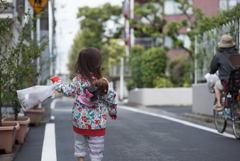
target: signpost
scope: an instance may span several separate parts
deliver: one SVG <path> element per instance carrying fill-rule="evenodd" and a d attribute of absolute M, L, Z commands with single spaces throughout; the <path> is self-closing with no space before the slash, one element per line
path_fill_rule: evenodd
<path fill-rule="evenodd" d="M 48 3 L 48 0 L 28 0 L 31 5 L 33 8 L 36 15 L 40 13 L 42 10 L 43 12 L 43 10 Z M 37 40 L 40 44 L 40 18 L 39 19 L 38 17 L 36 26 L 37 36 Z M 38 56 L 37 61 L 37 72 L 39 72 L 40 68 L 40 59 Z M 39 75 L 38 82 L 37 84 L 39 85 L 40 83 L 40 77 Z M 40 108 L 41 108 L 41 103 L 37 106 Z"/>
<path fill-rule="evenodd" d="M 44 9 L 48 2 L 48 0 L 28 0 L 32 6 L 36 14 L 38 14 Z"/>

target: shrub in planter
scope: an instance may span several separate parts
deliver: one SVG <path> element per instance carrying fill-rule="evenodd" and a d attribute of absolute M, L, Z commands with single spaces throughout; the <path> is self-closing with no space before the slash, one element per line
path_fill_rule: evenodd
<path fill-rule="evenodd" d="M 190 60 L 188 56 L 187 55 L 183 55 L 171 59 L 169 63 L 169 68 L 170 80 L 174 85 L 176 87 L 189 87 L 190 85 L 190 73 L 191 75 L 190 68 Z"/>
<path fill-rule="evenodd" d="M 127 88 L 128 92 L 129 91 L 133 89 L 134 89 L 135 85 L 135 84 L 132 80 L 131 82 L 127 82 L 127 86 L 126 84 Z"/>
<path fill-rule="evenodd" d="M 12 53 L 8 51 L 12 50 L 11 49 L 11 42 L 13 37 L 13 33 L 9 31 L 9 26 L 13 25 L 14 21 L 8 18 L 4 18 L 6 19 L 1 19 L 0 24 L 0 67 L 0 126 L 2 126 L 1 119 L 2 121 L 2 106 L 5 105 L 6 105 L 7 96 L 7 91 L 6 89 L 10 84 L 11 75 L 7 72 L 9 72 L 9 68 L 13 67 L 12 66 L 8 66 L 9 62 L 11 62 L 11 58 L 9 55 Z M 7 10 L 7 9 L 12 7 L 12 3 L 9 3 L 5 1 L 1 0 L 0 1 L 0 5 L 3 11 Z"/>
<path fill-rule="evenodd" d="M 30 118 L 26 116 L 22 116 L 20 117 L 18 116 L 16 121 L 15 122 L 15 117 L 11 116 L 9 117 L 7 117 L 2 120 L 4 124 L 5 123 L 11 123 L 18 122 L 19 124 L 19 128 L 16 133 L 16 137 L 15 139 L 18 143 L 19 144 L 23 144 L 29 127 L 28 126 L 30 122 Z"/>
<path fill-rule="evenodd" d="M 25 111 L 24 110 L 24 115 L 30 118 L 31 121 L 30 122 L 31 125 L 37 126 L 39 125 L 43 115 L 45 111 L 45 108 L 30 108 L 29 110 Z"/>
<path fill-rule="evenodd" d="M 20 24 L 22 24 L 22 19 L 18 16 L 16 20 L 9 20 L 8 18 L 0 21 L 0 35 L 1 33 L 0 42 L 0 78 L 0 113 L 1 111 L 1 106 L 7 102 L 13 107 L 14 113 L 14 117 L 15 123 L 22 120 L 22 117 L 18 117 L 18 112 L 19 114 L 21 108 L 18 99 L 17 95 L 16 90 L 26 88 L 34 85 L 34 80 L 39 76 L 40 72 L 35 70 L 36 68 L 35 60 L 41 55 L 41 52 L 45 50 L 48 41 L 43 41 L 42 37 L 41 42 L 37 42 L 35 38 L 36 37 L 35 30 L 33 25 L 36 21 L 43 13 L 43 12 L 38 15 L 34 18 L 31 15 L 29 11 L 23 15 L 29 19 L 23 28 L 19 28 L 19 35 L 17 38 L 17 43 L 15 40 L 14 34 L 10 31 L 9 26 L 13 24 L 17 20 Z M 0 5 L 4 7 L 1 8 L 7 9 L 13 5 L 4 1 L 0 0 Z M 0 128 L 4 123 L 4 125 L 12 122 L 7 119 L 2 123 L 2 112 L 0 115 Z M 29 122 L 29 118 L 26 118 L 27 122 Z M 26 130 L 22 133 L 26 134 Z M 16 7 L 21 7 L 20 5 Z M 32 33 L 34 35 L 32 38 Z"/>
<path fill-rule="evenodd" d="M 173 83 L 166 78 L 166 76 L 161 76 L 160 78 L 159 76 L 154 80 L 155 88 L 164 88 L 173 87 Z"/>
<path fill-rule="evenodd" d="M 130 59 L 131 71 L 131 75 L 133 82 L 137 88 L 141 88 L 143 87 L 143 83 L 141 78 L 142 76 L 142 71 L 141 67 L 142 61 L 142 56 L 145 50 L 144 47 L 140 46 L 141 45 L 137 45 L 132 47 L 131 46 L 130 55 Z"/>
<path fill-rule="evenodd" d="M 13 122 L 3 122 L 1 126 L 0 127 L 0 150 L 5 150 L 5 153 L 11 153 L 12 151 L 12 147 L 14 147 L 15 143 L 16 132 L 19 128 L 19 123 L 17 122 L 11 123 Z"/>
<path fill-rule="evenodd" d="M 153 81 L 157 76 L 162 75 L 165 73 L 166 67 L 167 56 L 166 55 L 166 51 L 160 48 L 155 48 L 157 47 L 149 49 L 146 51 L 145 51 L 141 58 L 142 58 L 141 68 L 142 72 L 142 77 L 143 86 L 146 88 L 152 88 L 154 87 L 154 83 Z"/>
<path fill-rule="evenodd" d="M 10 64 L 8 65 L 13 66 L 11 70 L 12 70 L 12 75 L 11 84 L 9 87 L 9 93 L 8 95 L 13 107 L 15 116 L 15 120 L 17 120 L 18 113 L 20 112 L 21 107 L 19 103 L 17 94 L 16 90 L 27 88 L 34 85 L 35 83 L 36 78 L 40 75 L 41 69 L 40 71 L 36 71 L 36 65 L 35 60 L 36 60 L 41 56 L 41 52 L 45 50 L 48 41 L 44 41 L 44 40 L 43 36 L 39 42 L 35 39 L 36 35 L 33 38 L 31 35 L 32 32 L 36 34 L 35 29 L 32 25 L 32 24 L 36 23 L 37 19 L 40 18 L 43 13 L 43 12 L 33 18 L 30 13 L 30 12 L 24 14 L 31 20 L 26 23 L 24 28 L 22 28 L 18 38 L 18 42 L 13 48 L 12 61 L 8 63 Z M 22 19 L 18 18 L 19 23 L 22 23 Z"/>

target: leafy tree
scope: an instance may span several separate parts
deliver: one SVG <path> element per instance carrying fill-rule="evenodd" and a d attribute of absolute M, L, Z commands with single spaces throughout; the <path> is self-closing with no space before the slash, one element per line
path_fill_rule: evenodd
<path fill-rule="evenodd" d="M 75 65 L 78 58 L 79 52 L 86 47 L 83 45 L 83 41 L 82 41 L 83 39 L 82 32 L 79 31 L 75 37 L 73 41 L 73 45 L 71 47 L 70 53 L 68 58 L 69 60 L 68 64 L 67 65 L 70 72 L 70 78 L 72 78 L 75 76 L 75 72 L 74 74 L 73 71 Z"/>
<path fill-rule="evenodd" d="M 148 2 L 144 3 L 144 6 L 142 6 L 138 3 L 135 4 L 134 8 L 134 12 L 140 19 L 136 21 L 135 19 L 131 19 L 130 21 L 130 25 L 135 25 L 137 26 L 135 32 L 134 30 L 134 35 L 137 37 L 146 35 L 151 36 L 152 40 L 152 47 L 156 46 L 160 46 L 162 44 L 156 44 L 157 37 L 163 39 L 164 37 L 163 28 L 166 24 L 168 22 L 164 19 L 163 18 L 163 12 L 161 11 L 163 8 L 164 0 L 150 0 L 150 2 Z M 145 21 L 147 22 L 143 22 L 143 18 Z"/>
<path fill-rule="evenodd" d="M 192 62 L 194 61 L 194 43 L 196 30 L 199 23 L 199 21 L 203 19 L 204 14 L 201 9 L 197 8 L 193 8 L 193 5 L 187 0 L 173 0 L 179 4 L 179 8 L 187 18 L 184 19 L 180 22 L 173 21 L 168 24 L 166 34 L 170 37 L 172 38 L 174 47 L 179 48 L 185 49 L 188 53 Z M 188 28 L 191 30 L 187 32 L 187 35 L 190 39 L 192 43 L 190 49 L 186 48 L 183 41 L 178 39 L 179 34 L 180 35 L 179 31 L 183 28 Z M 190 9 L 194 10 L 193 11 L 193 15 L 186 12 Z"/>
<path fill-rule="evenodd" d="M 0 41 L 0 126 L 3 124 L 1 123 L 2 117 L 2 107 L 6 101 L 6 90 L 3 89 L 5 89 L 9 86 L 11 77 L 8 73 L 8 68 L 12 68 L 10 65 L 10 67 L 8 66 L 8 62 L 11 61 L 11 57 L 9 55 L 9 51 L 11 48 L 11 41 L 13 37 L 13 33 L 11 31 L 10 33 L 9 26 L 11 26 L 14 22 L 14 21 L 8 17 L 4 19 L 1 19 L 0 24 L 0 36 L 1 34 Z M 0 0 L 0 6 L 2 6 L 0 9 L 0 14 L 2 13 L 9 8 L 11 8 L 13 4 L 2 0 Z"/>
<path fill-rule="evenodd" d="M 123 40 L 119 39 L 110 39 L 110 44 L 108 46 L 109 51 L 108 58 L 108 65 L 109 67 L 114 65 L 119 66 L 120 66 L 120 61 L 122 57 L 125 58 L 126 58 L 125 45 L 119 45 L 118 43 Z"/>
<path fill-rule="evenodd" d="M 86 6 L 84 7 L 79 8 L 79 13 L 78 11 L 77 17 L 80 18 L 80 23 L 81 29 L 76 36 L 69 55 L 69 59 L 68 68 L 70 71 L 70 77 L 74 77 L 74 73 L 72 73 L 75 64 L 79 53 L 82 49 L 90 47 L 94 47 L 98 48 L 101 52 L 103 60 L 102 61 L 103 71 L 103 75 L 107 76 L 108 74 L 108 65 L 109 67 L 108 58 L 110 50 L 109 49 L 110 39 L 118 39 L 120 36 L 121 32 L 121 28 L 119 22 L 120 17 L 121 19 L 121 12 L 122 10 L 120 6 L 112 6 L 108 3 L 107 3 L 102 6 L 91 8 Z M 113 29 L 107 29 L 107 24 L 111 20 L 117 27 L 115 32 Z"/>
<path fill-rule="evenodd" d="M 21 107 L 19 103 L 16 91 L 17 90 L 23 89 L 34 85 L 35 84 L 34 80 L 38 77 L 39 77 L 41 73 L 41 68 L 40 71 L 36 71 L 36 65 L 35 60 L 41 56 L 41 52 L 45 51 L 46 46 L 49 42 L 45 40 L 45 36 L 41 37 L 40 41 L 39 43 L 36 39 L 36 29 L 32 24 L 36 23 L 37 19 L 39 19 L 46 11 L 42 12 L 35 17 L 31 16 L 30 10 L 25 14 L 30 20 L 25 25 L 25 27 L 21 29 L 20 33 L 18 37 L 18 42 L 12 48 L 12 60 L 9 64 L 13 66 L 12 73 L 12 83 L 10 87 L 9 88 L 9 95 L 13 109 L 14 109 L 15 119 L 16 120 Z M 22 21 L 21 17 L 17 17 L 20 24 L 22 23 Z M 34 37 L 31 36 L 32 32 L 34 33 Z"/>
<path fill-rule="evenodd" d="M 143 83 L 141 77 L 142 79 L 142 71 L 141 67 L 142 61 L 142 56 L 145 50 L 144 47 L 143 47 L 139 45 L 134 45 L 136 46 L 131 47 L 130 52 L 130 58 L 131 72 L 131 76 L 133 83 L 137 88 L 141 88 L 143 87 Z"/>
<path fill-rule="evenodd" d="M 150 88 L 154 87 L 154 83 L 153 80 L 158 76 L 162 76 L 165 74 L 166 66 L 166 59 L 167 61 L 166 51 L 160 48 L 154 47 L 156 48 L 153 48 L 146 50 L 142 56 L 141 71 L 142 69 L 142 78 L 143 86 L 146 88 Z"/>
<path fill-rule="evenodd" d="M 199 21 L 203 19 L 204 14 L 201 9 L 197 8 L 193 8 L 193 5 L 187 0 L 173 0 L 179 4 L 179 7 L 178 7 L 186 17 L 185 19 L 184 19 L 180 22 L 175 21 L 171 21 L 167 26 L 166 35 L 168 35 L 173 41 L 173 47 L 176 48 L 185 49 L 188 54 L 189 54 L 191 64 L 193 67 L 194 59 L 194 51 L 195 47 L 194 46 L 196 31 L 198 24 L 199 26 Z M 191 30 L 187 32 L 187 35 L 192 43 L 190 47 L 191 48 L 186 48 L 184 43 L 182 40 L 178 39 L 179 34 L 180 36 L 180 30 L 183 28 L 188 28 Z M 194 10 L 193 11 L 193 15 L 186 12 L 190 9 Z M 191 77 L 193 82 L 193 69 L 192 71 L 192 75 Z"/>
<path fill-rule="evenodd" d="M 109 69 L 115 66 L 115 67 L 120 66 L 121 58 L 121 57 L 126 58 L 125 47 L 125 45 L 118 44 L 123 40 L 119 39 L 110 39 L 109 44 L 110 45 L 106 44 L 104 45 L 101 51 L 102 57 L 102 74 L 106 77 L 110 76 Z"/>
<path fill-rule="evenodd" d="M 102 47 L 105 42 L 107 42 L 108 43 L 110 38 L 119 38 L 119 34 L 121 30 L 121 27 L 117 28 L 117 31 L 113 31 L 112 29 L 107 30 L 106 26 L 108 21 L 113 21 L 115 25 L 119 24 L 119 21 L 122 9 L 120 6 L 112 6 L 108 3 L 107 3 L 103 5 L 103 6 L 91 8 L 87 6 L 79 8 L 79 11 L 77 15 L 78 18 L 81 18 L 80 24 L 83 38 L 82 40 L 85 47 L 97 47 L 100 51 Z M 105 39 L 105 41 L 102 40 Z"/>

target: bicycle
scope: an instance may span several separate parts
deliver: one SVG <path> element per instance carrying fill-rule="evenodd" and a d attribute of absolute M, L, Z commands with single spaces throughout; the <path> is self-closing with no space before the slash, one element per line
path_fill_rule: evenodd
<path fill-rule="evenodd" d="M 232 121 L 232 125 L 234 136 L 235 134 L 236 139 L 240 140 L 240 94 L 239 96 L 240 88 L 240 54 L 236 54 L 231 56 L 230 59 L 232 66 L 236 68 L 231 72 L 231 74 L 228 83 L 228 90 L 227 92 L 222 94 L 221 97 L 221 103 L 224 107 L 224 110 L 221 111 L 213 110 L 214 118 L 214 122 L 215 126 L 219 133 L 223 133 L 226 129 L 227 123 L 228 120 Z M 216 102 L 216 98 L 214 103 L 215 104 Z"/>

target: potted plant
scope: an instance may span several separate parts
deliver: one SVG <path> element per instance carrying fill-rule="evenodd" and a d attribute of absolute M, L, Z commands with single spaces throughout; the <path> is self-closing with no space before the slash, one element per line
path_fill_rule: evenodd
<path fill-rule="evenodd" d="M 12 148 L 15 144 L 15 140 L 16 134 L 17 131 L 20 127 L 18 122 L 2 122 L 1 126 L 0 127 L 0 149 L 6 150 L 5 151 L 5 153 L 10 153 L 12 152 Z"/>
<path fill-rule="evenodd" d="M 36 36 L 32 37 L 32 33 L 36 30 L 32 25 L 42 15 L 40 14 L 34 18 L 31 15 L 29 11 L 25 14 L 25 18 L 28 18 L 29 21 L 25 23 L 25 26 L 21 30 L 18 37 L 18 41 L 15 45 L 14 43 L 9 50 L 8 58 L 9 56 L 10 60 L 6 61 L 7 65 L 7 73 L 10 77 L 10 83 L 5 90 L 6 94 L 6 100 L 11 103 L 14 112 L 14 116 L 7 117 L 3 119 L 3 122 L 7 122 L 12 123 L 17 122 L 21 125 L 17 133 L 16 140 L 19 144 L 23 143 L 28 130 L 28 126 L 30 122 L 31 118 L 27 116 L 17 116 L 21 108 L 18 98 L 16 90 L 26 88 L 34 85 L 34 80 L 40 75 L 40 71 L 36 71 L 36 66 L 35 61 L 41 54 L 41 52 L 45 50 L 48 41 L 41 41 L 41 43 L 37 42 L 35 38 Z M 21 24 L 23 22 L 20 16 L 17 21 Z M 39 109 L 44 112 L 44 107 L 43 110 Z"/>
<path fill-rule="evenodd" d="M 19 123 L 17 122 L 12 123 L 10 122 L 2 122 L 2 106 L 6 104 L 7 97 L 6 90 L 9 86 L 11 83 L 10 78 L 11 80 L 11 75 L 8 73 L 10 68 L 13 68 L 8 66 L 8 62 L 11 62 L 11 54 L 12 48 L 11 44 L 13 36 L 9 29 L 9 26 L 13 25 L 14 21 L 11 19 L 7 18 L 3 19 L 1 19 L 0 24 L 0 36 L 1 34 L 0 41 L 0 92 L 0 149 L 4 149 L 6 153 L 10 153 L 12 152 L 12 148 L 15 144 L 15 140 L 16 132 L 19 128 Z M 2 0 L 0 0 L 0 7 L 1 5 L 0 13 L 1 13 L 8 9 L 12 7 L 12 4 Z"/>
<path fill-rule="evenodd" d="M 31 44 L 32 42 L 32 48 L 28 51 L 29 50 L 24 51 L 26 52 L 26 60 L 29 62 L 33 61 L 28 59 L 30 58 L 28 57 L 32 57 L 32 59 L 36 59 L 41 56 L 41 52 L 44 51 L 48 42 L 48 41 L 43 40 L 45 39 L 45 36 L 41 37 L 41 38 L 40 42 L 36 41 L 36 33 L 34 39 L 30 39 Z M 26 111 L 24 111 L 24 115 L 29 117 L 30 119 L 30 124 L 37 126 L 38 126 L 40 122 L 45 111 L 45 108 L 38 108 L 38 106 L 34 106 L 33 108 L 29 109 Z M 34 70 L 37 68 L 31 68 L 33 67 L 28 68 L 28 71 L 24 74 L 29 76 L 26 82 L 31 82 L 32 85 L 30 86 L 36 85 L 38 81 L 36 81 L 37 77 L 40 76 L 41 70 L 41 68 L 40 67 L 39 71 Z M 37 19 L 41 17 L 46 11 L 46 10 L 36 15 L 36 17 L 35 18 L 31 18 L 34 24 L 35 22 L 36 24 Z M 31 50 L 34 51 L 31 56 L 30 54 L 29 56 L 29 51 Z M 41 66 L 42 66 L 44 62 L 42 62 Z M 35 31 L 35 28 L 32 29 Z M 35 80 L 34 82 L 31 80 Z M 32 64 L 35 65 L 35 64 L 36 63 Z M 19 88 L 22 89 L 24 88 Z"/>

